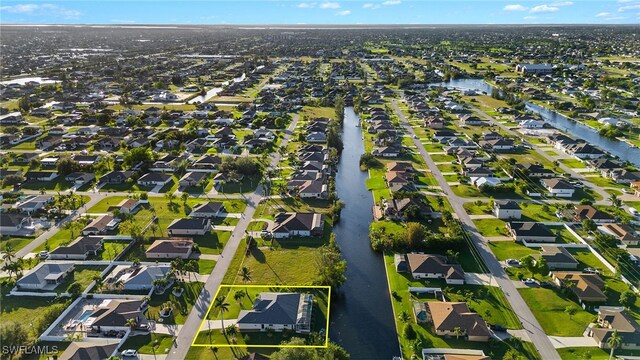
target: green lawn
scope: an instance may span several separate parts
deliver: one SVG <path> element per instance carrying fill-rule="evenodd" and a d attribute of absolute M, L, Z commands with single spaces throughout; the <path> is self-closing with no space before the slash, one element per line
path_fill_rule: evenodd
<path fill-rule="evenodd" d="M 581 336 L 589 323 L 593 321 L 595 315 L 582 309 L 576 302 L 569 300 L 557 289 L 535 288 L 529 288 L 525 289 L 519 289 L 519 291 L 547 335 L 556 336 Z M 571 317 L 564 311 L 567 306 L 573 306 L 578 310 L 576 314 Z"/>
<path fill-rule="evenodd" d="M 9 246 L 15 251 L 17 251 L 21 249 L 35 239 L 34 237 L 21 237 L 5 236 L 0 237 L 0 252 L 5 250 L 6 247 Z"/>
<path fill-rule="evenodd" d="M 556 222 L 560 221 L 555 215 L 556 206 L 552 205 L 540 204 L 534 203 L 524 202 L 519 205 L 523 208 L 522 216 L 523 214 L 522 221 L 550 222 Z"/>
<path fill-rule="evenodd" d="M 83 291 L 90 285 L 93 280 L 93 276 L 100 275 L 103 270 L 106 269 L 106 266 L 96 266 L 76 265 L 72 276 L 66 278 L 64 282 L 57 286 L 53 291 L 59 294 L 67 291 L 71 284 L 77 282 L 81 284 Z"/>
<path fill-rule="evenodd" d="M 165 334 L 157 334 L 153 334 L 130 336 L 121 347 L 121 349 L 132 349 L 136 350 L 141 354 L 154 354 L 159 355 L 168 354 L 173 346 L 173 337 Z"/>
<path fill-rule="evenodd" d="M 202 275 L 206 275 L 210 274 L 215 266 L 216 262 L 215 260 L 199 259 L 198 262 L 198 273 Z"/>
<path fill-rule="evenodd" d="M 64 179 L 64 176 L 58 176 L 52 181 L 27 181 L 22 184 L 22 189 L 31 190 L 40 190 L 44 189 L 45 190 L 62 191 L 71 188 L 72 184 Z"/>
<path fill-rule="evenodd" d="M 501 236 L 509 236 L 506 228 L 506 224 L 503 220 L 497 219 L 477 219 L 473 221 L 481 235 L 486 237 Z"/>
<path fill-rule="evenodd" d="M 526 256 L 539 253 L 536 249 L 529 248 L 514 241 L 493 241 L 488 244 L 490 248 L 498 260 L 503 261 L 507 259 L 520 259 Z"/>
<path fill-rule="evenodd" d="M 128 241 L 121 241 L 105 240 L 103 247 L 103 251 L 99 255 L 99 260 L 106 260 L 110 261 L 114 259 L 119 254 L 124 250 L 129 243 Z"/>
<path fill-rule="evenodd" d="M 182 295 L 179 298 L 172 294 L 173 287 L 161 295 L 152 295 L 151 299 L 149 303 L 149 307 L 146 313 L 147 318 L 156 320 L 160 319 L 159 313 L 161 305 L 169 301 L 173 304 L 173 313 L 167 318 L 163 318 L 162 324 L 184 324 L 185 321 L 204 286 L 204 283 L 198 282 L 185 282 L 184 285 L 185 289 Z"/>
<path fill-rule="evenodd" d="M 470 202 L 464 203 L 463 208 L 464 206 L 465 211 L 470 215 L 482 215 L 491 214 L 492 212 L 489 202 L 486 202 L 477 201 L 473 202 Z"/>
<path fill-rule="evenodd" d="M 410 345 L 410 341 L 402 336 L 402 330 L 406 325 L 399 320 L 399 315 L 405 310 L 409 315 L 413 315 L 412 300 L 421 301 L 437 301 L 431 296 L 422 296 L 411 295 L 408 290 L 409 286 L 446 286 L 442 280 L 415 280 L 406 274 L 400 274 L 395 271 L 393 254 L 385 254 L 384 258 L 392 299 L 396 329 L 400 329 L 399 340 L 405 358 L 410 358 L 412 351 Z M 503 296 L 498 289 L 488 289 L 482 286 L 460 286 L 448 285 L 452 299 L 460 300 L 468 295 L 470 307 L 475 307 L 488 322 L 499 323 L 517 329 L 521 326 Z M 486 343 L 469 342 L 462 339 L 448 338 L 433 335 L 431 326 L 424 324 L 416 324 L 413 318 L 409 322 L 416 331 L 419 339 L 423 341 L 423 347 L 434 348 L 453 348 L 480 349 L 493 358 L 501 359 L 509 348 L 514 348 L 524 355 L 534 359 L 538 358 L 537 354 L 531 344 L 521 342 L 515 338 L 506 342 Z M 461 295 L 456 294 L 457 290 L 461 290 Z"/>
<path fill-rule="evenodd" d="M 571 159 L 561 159 L 560 162 L 570 168 L 577 168 L 581 169 L 586 168 L 586 165 L 581 161 L 577 159 L 569 158 Z"/>

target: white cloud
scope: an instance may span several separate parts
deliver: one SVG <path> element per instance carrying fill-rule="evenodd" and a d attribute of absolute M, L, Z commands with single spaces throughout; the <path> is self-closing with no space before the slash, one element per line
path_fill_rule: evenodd
<path fill-rule="evenodd" d="M 618 0 L 617 2 L 622 4 L 623 3 L 628 3 L 638 1 L 636 0 Z"/>
<path fill-rule="evenodd" d="M 550 6 L 555 7 L 569 6 L 574 4 L 574 2 L 570 1 L 559 1 L 561 2 L 557 2 L 550 4 Z"/>
<path fill-rule="evenodd" d="M 611 13 L 607 12 L 601 12 L 594 16 L 599 17 L 606 17 L 611 16 Z"/>
<path fill-rule="evenodd" d="M 632 4 L 634 5 L 629 5 L 623 6 L 619 8 L 618 9 L 619 12 L 623 12 L 631 10 L 640 10 L 640 4 Z"/>
<path fill-rule="evenodd" d="M 556 12 L 560 9 L 557 7 L 546 5 L 539 5 L 532 8 L 531 7 L 530 13 L 539 13 L 552 12 Z"/>
<path fill-rule="evenodd" d="M 81 14 L 78 10 L 69 9 L 53 4 L 15 4 L 17 5 L 0 6 L 0 11 L 16 14 L 29 15 L 27 16 L 36 15 L 43 15 L 56 17 L 73 18 L 78 18 Z"/>
<path fill-rule="evenodd" d="M 537 19 L 537 16 L 526 16 L 522 18 L 525 20 L 532 20 Z"/>
<path fill-rule="evenodd" d="M 341 7 L 339 3 L 335 2 L 323 2 L 325 3 L 321 3 L 319 7 L 322 9 L 337 9 Z"/>
<path fill-rule="evenodd" d="M 389 6 L 402 4 L 400 0 L 387 0 L 382 3 L 382 5 Z"/>
<path fill-rule="evenodd" d="M 308 3 L 302 2 L 304 3 L 300 3 L 296 6 L 299 8 L 314 8 L 316 5 L 316 3 Z"/>
<path fill-rule="evenodd" d="M 336 15 L 341 16 L 347 16 L 351 14 L 351 11 L 349 10 L 344 10 L 342 11 L 338 11 L 336 14 Z"/>
<path fill-rule="evenodd" d="M 369 9 L 373 10 L 381 8 L 381 6 L 380 4 L 366 3 L 361 6 L 365 9 Z"/>
<path fill-rule="evenodd" d="M 514 4 L 510 5 L 506 5 L 503 9 L 505 11 L 524 11 L 528 9 L 528 7 L 518 4 Z"/>

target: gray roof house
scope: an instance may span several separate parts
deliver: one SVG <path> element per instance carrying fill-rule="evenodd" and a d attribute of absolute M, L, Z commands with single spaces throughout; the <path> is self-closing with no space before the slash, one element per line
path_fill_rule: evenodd
<path fill-rule="evenodd" d="M 53 260 L 85 260 L 90 256 L 95 256 L 102 249 L 103 243 L 103 237 L 95 236 L 86 236 L 76 240 L 67 246 L 61 246 L 50 252 L 49 258 Z"/>
<path fill-rule="evenodd" d="M 35 230 L 28 230 L 24 228 L 30 225 L 30 220 L 29 216 L 22 214 L 16 214 L 0 213 L 0 233 L 4 235 L 14 235 L 20 233 L 31 233 Z"/>
<path fill-rule="evenodd" d="M 169 235 L 173 236 L 178 235 L 204 235 L 210 230 L 211 226 L 211 220 L 206 218 L 182 218 L 180 219 L 174 219 L 172 223 L 168 226 L 167 230 Z"/>
<path fill-rule="evenodd" d="M 324 215 L 317 213 L 280 213 L 275 215 L 275 223 L 271 231 L 272 235 L 277 238 L 287 238 L 291 236 L 322 236 L 324 228 Z"/>
<path fill-rule="evenodd" d="M 550 269 L 577 269 L 578 262 L 564 247 L 556 246 L 541 246 L 541 254 L 536 254 L 533 256 L 537 259 L 545 259 Z"/>
<path fill-rule="evenodd" d="M 556 236 L 547 226 L 541 223 L 533 222 L 512 222 L 507 224 L 509 230 L 515 241 L 540 242 L 555 242 Z"/>
<path fill-rule="evenodd" d="M 251 310 L 241 310 L 236 324 L 241 331 L 265 331 L 270 330 L 281 331 L 285 329 L 293 330 L 298 333 L 310 333 L 311 319 L 313 307 L 313 297 L 311 294 L 289 293 L 280 293 L 262 292 L 256 299 Z"/>
<path fill-rule="evenodd" d="M 192 212 L 188 215 L 191 217 L 202 217 L 209 218 L 218 216 L 220 213 L 224 213 L 225 211 L 224 207 L 222 202 L 210 201 L 195 206 L 192 208 Z"/>
<path fill-rule="evenodd" d="M 39 264 L 16 282 L 16 284 L 19 289 L 32 290 L 52 290 L 65 280 L 65 278 L 73 272 L 74 268 L 74 264 L 65 264 L 59 263 L 45 262 Z"/>
<path fill-rule="evenodd" d="M 97 359 L 102 360 L 110 358 L 117 353 L 118 343 L 111 344 L 107 344 L 100 342 L 72 342 L 62 354 L 58 358 L 58 360 L 76 360 Z"/>
<path fill-rule="evenodd" d="M 130 328 L 126 325 L 128 319 L 134 319 L 139 326 L 148 323 L 141 309 L 146 301 L 142 300 L 106 299 L 96 307 L 96 308 L 84 322 L 84 326 L 92 330 L 87 336 L 99 336 L 98 329 L 102 333 L 111 330 L 126 330 Z"/>

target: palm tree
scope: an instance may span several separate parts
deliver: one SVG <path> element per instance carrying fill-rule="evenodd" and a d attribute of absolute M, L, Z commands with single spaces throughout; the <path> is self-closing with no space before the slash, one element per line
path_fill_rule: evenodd
<path fill-rule="evenodd" d="M 132 329 L 137 326 L 137 320 L 134 318 L 130 318 L 126 320 L 125 325 Z"/>
<path fill-rule="evenodd" d="M 243 266 L 240 271 L 240 276 L 242 281 L 246 286 L 246 283 L 252 280 L 251 274 L 251 270 L 248 267 L 244 266 Z M 248 290 L 245 290 L 247 294 L 249 293 Z"/>
<path fill-rule="evenodd" d="M 225 302 L 225 297 L 221 295 L 215 299 L 214 304 L 214 308 L 218 309 L 220 312 L 220 314 L 222 329 L 224 329 L 224 312 L 230 311 L 229 310 L 229 304 Z"/>
<path fill-rule="evenodd" d="M 7 244 L 5 247 L 4 253 L 2 257 L 4 261 L 9 262 L 15 257 L 15 251 L 13 248 L 10 244 Z"/>
<path fill-rule="evenodd" d="M 621 336 L 619 335 L 617 330 L 614 330 L 613 332 L 607 341 L 607 345 L 611 348 L 609 359 L 610 360 L 612 359 L 616 348 L 617 348 L 621 345 L 622 341 Z"/>
<path fill-rule="evenodd" d="M 242 302 L 244 298 L 246 295 L 245 291 L 241 290 L 239 290 L 235 292 L 234 296 L 234 300 L 236 300 L 241 307 L 242 309 Z"/>
<path fill-rule="evenodd" d="M 461 328 L 459 327 L 455 327 L 453 331 L 456 336 L 456 339 L 458 339 L 460 335 L 463 335 L 463 332 Z"/>
<path fill-rule="evenodd" d="M 405 310 L 404 310 L 400 313 L 399 318 L 399 320 L 405 323 L 409 321 L 410 320 L 410 316 L 408 312 Z"/>
<path fill-rule="evenodd" d="M 97 274 L 92 277 L 93 282 L 94 280 L 95 282 L 95 286 L 96 290 L 100 290 L 102 288 L 103 284 L 103 280 L 101 276 Z"/>
<path fill-rule="evenodd" d="M 614 194 L 612 194 L 609 196 L 609 200 L 614 208 L 618 209 L 621 207 L 622 203 L 620 199 Z"/>
<path fill-rule="evenodd" d="M 187 205 L 186 204 L 186 203 L 189 197 L 189 194 L 187 192 L 183 192 L 181 195 L 181 200 L 182 198 L 183 204 Z"/>

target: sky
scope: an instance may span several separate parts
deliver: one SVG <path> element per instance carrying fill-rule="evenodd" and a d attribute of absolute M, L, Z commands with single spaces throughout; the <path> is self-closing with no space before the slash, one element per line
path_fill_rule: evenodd
<path fill-rule="evenodd" d="M 568 1 L 494 0 L 490 1 L 478 0 L 378 0 L 322 1 L 266 0 L 262 1 L 240 0 L 85 0 L 66 1 L 46 0 L 1 0 L 0 5 L 0 24 L 7 24 L 576 24 L 640 24 L 640 0 L 582 0 Z"/>

